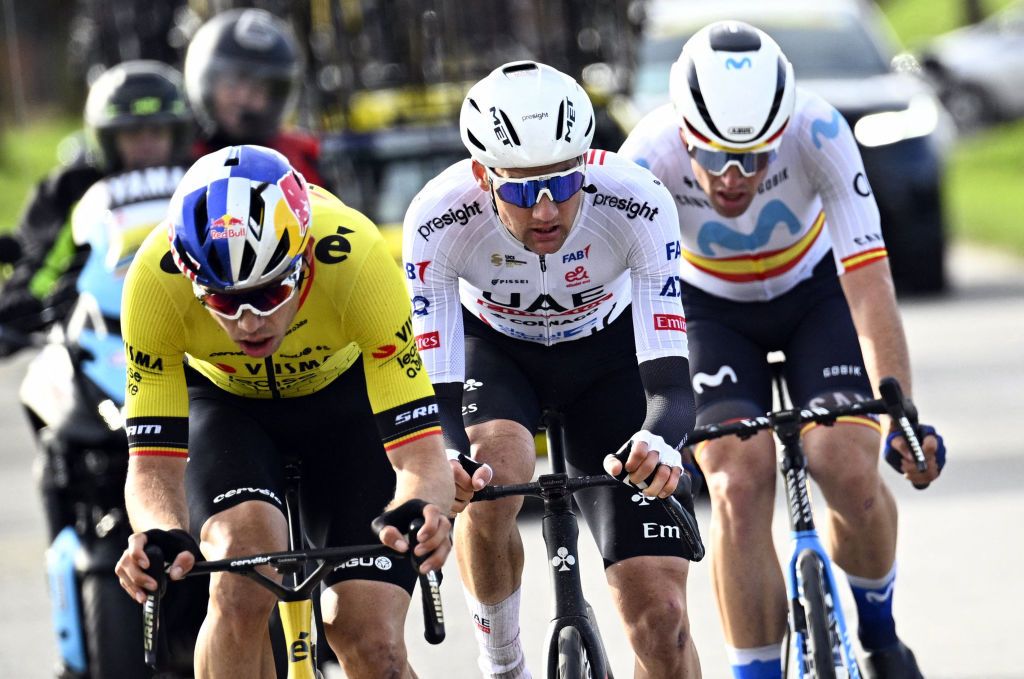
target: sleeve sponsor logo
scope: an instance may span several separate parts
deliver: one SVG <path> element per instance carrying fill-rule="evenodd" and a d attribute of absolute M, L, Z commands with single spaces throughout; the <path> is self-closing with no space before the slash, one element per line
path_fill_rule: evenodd
<path fill-rule="evenodd" d="M 884 240 L 882 234 L 877 232 L 862 235 L 853 238 L 854 243 L 860 246 L 877 245 L 882 244 Z"/>
<path fill-rule="evenodd" d="M 405 265 L 405 269 L 406 275 L 409 280 L 414 280 L 418 279 L 421 283 L 425 282 L 424 278 L 425 272 L 431 261 L 425 261 L 416 263 L 406 262 Z"/>
<path fill-rule="evenodd" d="M 158 357 L 154 358 L 150 355 L 144 352 L 139 351 L 130 345 L 126 345 L 127 350 L 130 363 L 134 365 L 140 369 L 152 372 L 163 372 L 163 367 L 162 358 Z"/>
<path fill-rule="evenodd" d="M 686 332 L 686 321 L 684 317 L 679 315 L 665 314 L 654 314 L 654 324 L 655 330 L 664 330 Z"/>
<path fill-rule="evenodd" d="M 464 226 L 473 217 L 482 214 L 482 210 L 477 200 L 470 204 L 465 202 L 460 208 L 451 208 L 442 214 L 431 218 L 417 228 L 417 232 L 425 241 L 429 241 L 430 235 L 437 231 L 454 224 Z"/>
<path fill-rule="evenodd" d="M 678 276 L 668 276 L 659 294 L 662 297 L 681 297 L 681 278 Z"/>
<path fill-rule="evenodd" d="M 434 331 L 415 336 L 416 347 L 418 351 L 423 351 L 431 349 L 439 348 L 441 344 L 438 331 Z"/>
<path fill-rule="evenodd" d="M 783 167 L 780 171 L 776 172 L 761 183 L 757 189 L 758 194 L 761 194 L 774 188 L 784 181 L 788 179 L 788 167 Z"/>
<path fill-rule="evenodd" d="M 394 422 L 397 425 L 404 424 L 419 419 L 428 417 L 432 420 L 437 418 L 438 414 L 438 407 L 436 403 L 430 403 L 429 405 L 421 406 L 396 414 Z"/>
<path fill-rule="evenodd" d="M 681 242 L 678 240 L 665 244 L 666 258 L 668 262 L 681 257 Z"/>
<path fill-rule="evenodd" d="M 511 267 L 524 265 L 528 262 L 518 259 L 515 255 L 496 253 L 492 253 L 490 256 L 490 261 L 493 266 L 498 267 L 504 266 Z"/>
<path fill-rule="evenodd" d="M 429 307 L 431 303 L 429 299 L 421 295 L 417 295 L 412 298 L 411 302 L 414 316 L 427 316 L 429 313 Z"/>
<path fill-rule="evenodd" d="M 857 172 L 853 180 L 853 187 L 855 192 L 862 197 L 869 197 L 871 194 L 871 189 L 866 177 L 863 172 Z"/>
<path fill-rule="evenodd" d="M 594 196 L 594 206 L 605 206 L 619 210 L 625 213 L 629 219 L 634 219 L 640 217 L 653 222 L 655 217 L 659 213 L 659 208 L 650 206 L 647 201 L 640 203 L 636 202 L 632 197 L 624 198 L 608 194 L 596 193 Z"/>

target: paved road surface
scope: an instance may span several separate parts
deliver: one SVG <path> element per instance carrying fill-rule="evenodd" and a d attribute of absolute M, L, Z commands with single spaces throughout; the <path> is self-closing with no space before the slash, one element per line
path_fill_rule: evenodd
<path fill-rule="evenodd" d="M 1019 608 L 1024 602 L 1020 563 L 1024 560 L 1024 452 L 1017 426 L 1024 381 L 1024 263 L 958 247 L 952 261 L 956 293 L 943 299 L 908 301 L 903 306 L 914 363 L 916 400 L 927 421 L 940 424 L 952 455 L 943 479 L 926 492 L 916 492 L 887 469 L 883 470 L 900 503 L 899 581 L 894 600 L 901 634 L 915 650 L 928 679 L 1018 679 L 1024 676 L 1019 660 Z M 55 658 L 42 565 L 42 527 L 31 472 L 31 455 L 27 431 L 17 407 L 16 384 L 24 370 L 25 358 L 0 364 L 0 553 L 4 562 L 0 574 L 0 677 L 44 679 Z M 409 617 L 410 651 L 422 679 L 475 677 L 475 644 L 453 561 L 446 570 L 445 598 L 449 637 L 440 648 L 423 643 L 415 614 Z M 540 678 L 545 631 L 549 614 L 549 586 L 538 522 L 535 517 L 523 521 L 528 566 L 524 584 L 523 639 L 534 676 Z M 706 563 L 691 570 L 690 598 L 693 630 L 707 679 L 729 678 Z M 599 558 L 587 535 L 581 535 L 581 563 L 589 599 L 597 610 L 616 676 L 631 677 L 631 656 L 604 588 Z M 784 514 L 776 512 L 777 545 L 786 548 Z M 703 527 L 711 521 L 706 504 L 698 510 Z"/>

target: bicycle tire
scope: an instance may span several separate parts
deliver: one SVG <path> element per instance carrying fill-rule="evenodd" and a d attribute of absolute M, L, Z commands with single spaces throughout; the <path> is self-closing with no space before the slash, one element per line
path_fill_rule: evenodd
<path fill-rule="evenodd" d="M 585 646 L 581 635 L 575 627 L 567 626 L 560 630 L 558 640 L 558 654 L 557 679 L 593 679 L 592 673 Z"/>
<path fill-rule="evenodd" d="M 833 634 L 831 621 L 834 617 L 832 607 L 826 595 L 827 590 L 824 577 L 824 568 L 819 555 L 811 550 L 805 550 L 798 558 L 798 566 L 801 592 L 800 601 L 803 606 L 807 629 L 806 636 L 810 651 L 804 659 L 810 670 L 806 676 L 822 679 L 837 679 L 835 659 L 843 657 L 840 650 L 836 648 L 837 636 Z"/>

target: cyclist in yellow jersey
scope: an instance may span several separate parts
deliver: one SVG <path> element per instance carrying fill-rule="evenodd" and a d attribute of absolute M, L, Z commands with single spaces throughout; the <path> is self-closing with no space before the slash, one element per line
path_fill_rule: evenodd
<path fill-rule="evenodd" d="M 200 158 L 186 174 L 172 199 L 167 225 L 158 227 L 143 244 L 126 278 L 122 312 L 127 364 L 126 427 L 131 455 L 125 497 L 134 532 L 116 570 L 124 587 L 137 601 L 156 585 L 145 573 L 144 544 L 156 542 L 172 560 L 171 580 L 182 578 L 198 558 L 218 559 L 286 549 L 288 532 L 282 508 L 284 460 L 290 455 L 301 459 L 304 527 L 317 547 L 364 543 L 373 538 L 369 522 L 386 507 L 419 500 L 425 521 L 416 553 L 425 558 L 420 570 L 441 568 L 450 549 L 448 512 L 454 498 L 454 483 L 443 451 L 434 393 L 418 354 L 402 279 L 373 223 L 326 192 L 308 185 L 278 152 L 259 146 L 229 147 Z M 401 635 L 415 576 L 412 570 L 375 564 L 341 566 L 328 576 L 322 602 L 327 638 L 350 677 L 412 677 Z M 212 579 L 210 607 L 196 648 L 196 677 L 274 677 L 274 670 L 266 624 L 276 599 L 249 580 L 222 574 Z M 395 527 L 388 527 L 378 535 L 383 543 L 402 551 L 408 548 Z"/>

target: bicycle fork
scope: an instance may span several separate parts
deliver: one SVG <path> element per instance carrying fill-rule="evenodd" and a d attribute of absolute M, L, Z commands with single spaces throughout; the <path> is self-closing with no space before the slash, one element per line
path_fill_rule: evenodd
<path fill-rule="evenodd" d="M 785 423 L 776 429 L 782 444 L 778 459 L 779 469 L 784 481 L 792 540 L 791 556 L 786 573 L 789 599 L 790 627 L 796 634 L 794 644 L 798 671 L 801 679 L 817 676 L 817 672 L 811 673 L 809 629 L 803 601 L 806 600 L 802 566 L 808 558 L 820 563 L 828 623 L 833 649 L 838 646 L 841 657 L 833 656 L 834 666 L 845 668 L 849 679 L 862 679 L 838 596 L 838 591 L 830 560 L 821 542 L 814 523 L 810 500 L 805 457 L 800 444 L 800 423 Z"/>

